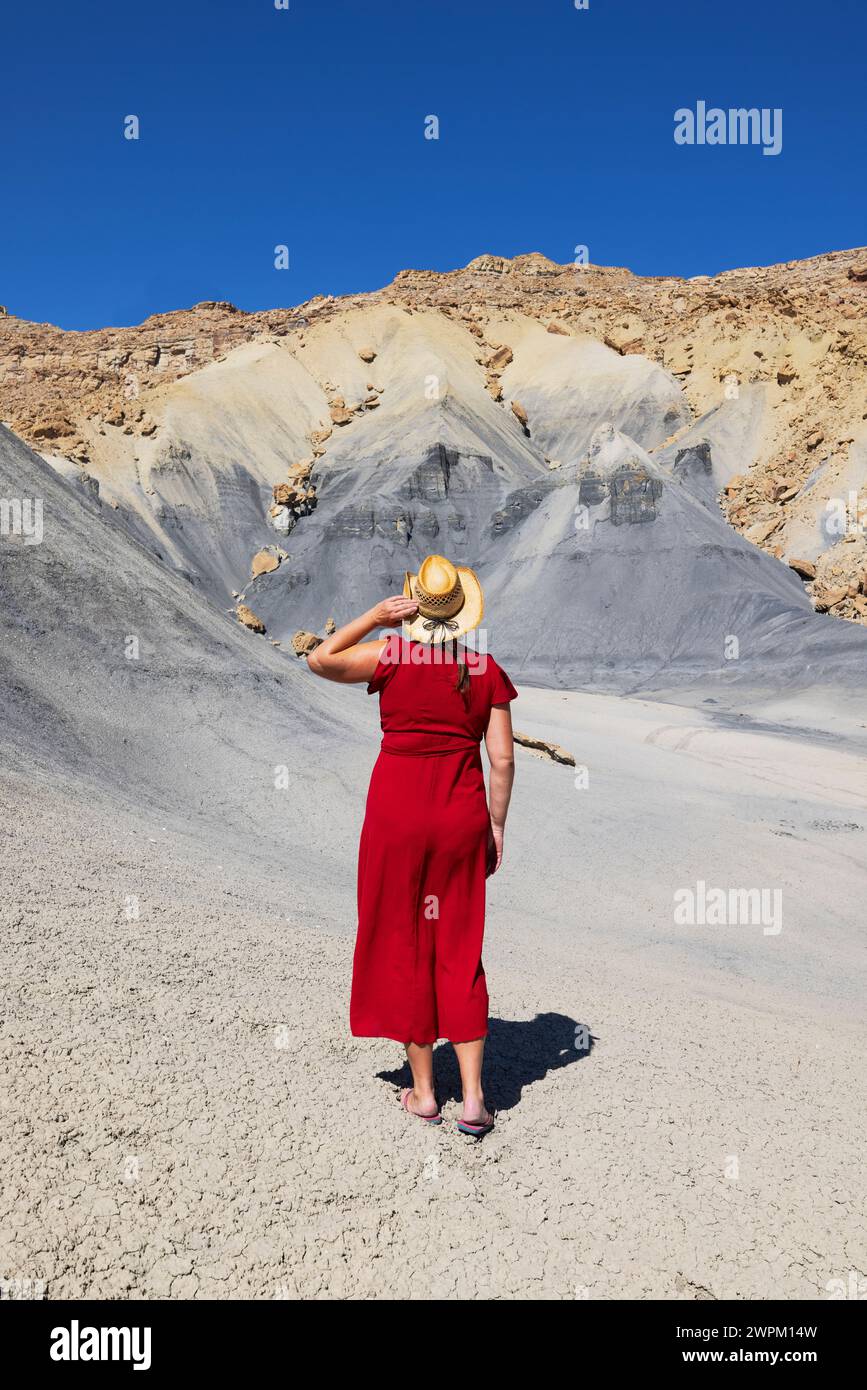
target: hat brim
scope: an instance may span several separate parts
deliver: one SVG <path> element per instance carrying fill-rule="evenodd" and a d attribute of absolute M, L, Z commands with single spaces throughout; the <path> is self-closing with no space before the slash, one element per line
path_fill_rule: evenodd
<path fill-rule="evenodd" d="M 484 600 L 482 588 L 474 570 L 457 564 L 456 568 L 464 594 L 464 603 L 460 609 L 449 621 L 456 624 L 456 628 L 425 628 L 426 619 L 418 612 L 412 619 L 403 621 L 402 630 L 404 638 L 424 643 L 438 642 L 457 639 L 479 626 L 484 614 Z M 413 583 L 417 578 L 417 573 L 406 571 L 403 592 L 405 597 L 413 598 Z"/>

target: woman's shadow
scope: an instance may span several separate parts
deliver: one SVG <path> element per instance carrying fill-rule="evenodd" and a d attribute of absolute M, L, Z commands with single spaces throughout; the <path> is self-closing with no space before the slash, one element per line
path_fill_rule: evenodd
<path fill-rule="evenodd" d="M 593 1036 L 589 1026 L 557 1013 L 538 1014 L 532 1021 L 510 1021 L 494 1018 L 489 1019 L 483 1074 L 486 1103 L 500 1111 L 509 1110 L 519 1103 L 524 1087 L 542 1079 L 548 1074 L 589 1056 L 597 1039 Z M 460 1075 L 454 1050 L 450 1044 L 439 1044 L 435 1051 L 436 1092 L 441 1103 L 461 1099 Z M 383 1080 L 401 1087 L 413 1084 L 409 1067 L 406 1061 L 401 1068 L 376 1074 Z"/>

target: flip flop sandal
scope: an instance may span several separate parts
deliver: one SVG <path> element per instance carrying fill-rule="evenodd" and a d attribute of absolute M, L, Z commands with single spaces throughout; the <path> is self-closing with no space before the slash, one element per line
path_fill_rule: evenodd
<path fill-rule="evenodd" d="M 481 1123 L 468 1122 L 460 1118 L 456 1122 L 457 1129 L 462 1133 L 480 1140 L 487 1134 L 493 1130 L 495 1119 L 495 1111 L 489 1111 L 490 1117 L 488 1121 Z"/>
<path fill-rule="evenodd" d="M 410 1096 L 414 1088 L 406 1088 L 400 1092 L 400 1102 L 408 1114 L 420 1120 L 429 1125 L 438 1125 L 442 1123 L 442 1116 L 439 1110 L 430 1116 L 422 1115 L 410 1109 L 408 1102 Z"/>

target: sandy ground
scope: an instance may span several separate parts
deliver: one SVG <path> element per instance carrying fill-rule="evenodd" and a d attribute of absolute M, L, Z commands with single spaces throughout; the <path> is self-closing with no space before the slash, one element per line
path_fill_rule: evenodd
<path fill-rule="evenodd" d="M 396 1101 L 406 1075 L 397 1044 L 350 1038 L 346 1013 L 354 926 L 354 842 L 376 745 L 374 704 L 356 691 L 336 691 L 359 734 L 335 760 L 333 809 L 254 813 L 250 789 L 203 797 L 197 817 L 142 807 L 43 773 L 3 774 L 3 957 L 0 1275 L 44 1280 L 46 1297 L 247 1298 L 828 1298 L 830 1281 L 866 1272 L 863 1073 L 863 899 L 867 836 L 864 723 L 849 711 L 828 734 L 819 710 L 777 699 L 745 715 L 635 700 L 522 690 L 514 722 L 572 749 L 590 782 L 521 750 L 504 868 L 490 886 L 486 962 L 493 1007 L 486 1081 L 498 1128 L 480 1145 L 455 1131 L 457 1069 L 447 1043 L 436 1052 L 447 1123 L 433 1131 L 407 1118 Z M 703 879 L 710 885 L 781 889 L 782 930 L 767 936 L 759 925 L 676 926 L 672 894 Z"/>

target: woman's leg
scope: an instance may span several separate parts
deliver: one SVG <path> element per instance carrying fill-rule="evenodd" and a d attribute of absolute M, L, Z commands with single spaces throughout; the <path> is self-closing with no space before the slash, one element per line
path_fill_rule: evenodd
<path fill-rule="evenodd" d="M 483 1123 L 491 1118 L 485 1106 L 482 1085 L 482 1067 L 485 1037 L 473 1041 L 453 1044 L 460 1070 L 463 1096 L 463 1119 L 471 1123 Z"/>
<path fill-rule="evenodd" d="M 439 1109 L 434 1092 L 433 1069 L 433 1047 L 429 1044 L 422 1045 L 409 1042 L 406 1046 L 407 1057 L 413 1078 L 413 1091 L 408 1100 L 409 1109 L 420 1115 L 434 1115 Z"/>

